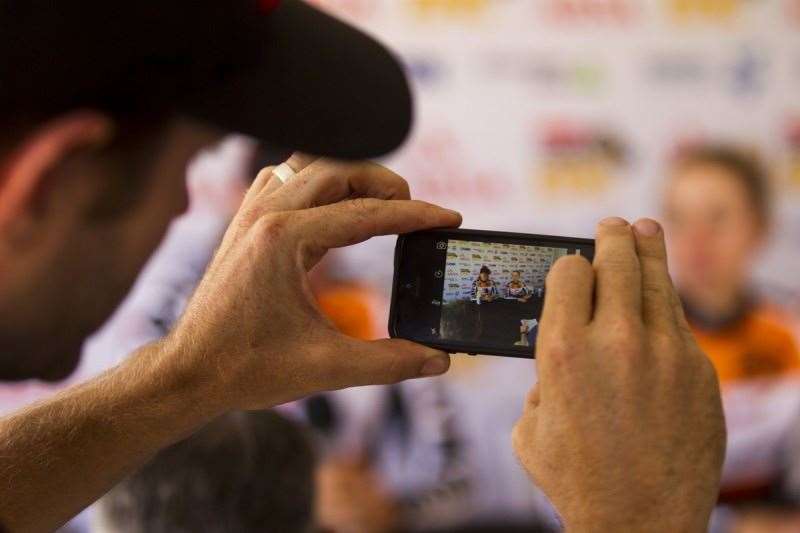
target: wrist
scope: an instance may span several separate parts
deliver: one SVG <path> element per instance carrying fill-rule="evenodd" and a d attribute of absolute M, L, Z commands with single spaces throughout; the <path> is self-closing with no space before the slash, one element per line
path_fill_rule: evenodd
<path fill-rule="evenodd" d="M 120 379 L 132 382 L 132 386 L 137 388 L 135 394 L 147 398 L 153 412 L 160 420 L 169 422 L 167 430 L 188 434 L 212 420 L 230 410 L 214 381 L 210 378 L 189 347 L 168 336 L 143 348 L 118 369 Z"/>

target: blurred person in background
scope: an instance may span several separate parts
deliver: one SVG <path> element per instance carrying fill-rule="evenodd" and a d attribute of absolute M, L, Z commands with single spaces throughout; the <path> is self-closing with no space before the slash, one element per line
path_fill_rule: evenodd
<path fill-rule="evenodd" d="M 688 317 L 700 345 L 712 360 L 723 384 L 756 378 L 779 376 L 800 370 L 800 351 L 786 320 L 776 308 L 761 299 L 754 288 L 751 277 L 753 266 L 769 236 L 772 215 L 767 171 L 755 157 L 735 147 L 722 145 L 690 147 L 680 154 L 671 171 L 664 197 L 665 223 L 676 282 Z"/>
<path fill-rule="evenodd" d="M 216 420 L 194 435 L 161 451 L 140 470 L 120 483 L 100 501 L 96 529 L 108 533 L 163 533 L 183 531 L 258 533 L 274 532 L 289 533 L 308 533 L 315 531 L 313 515 L 314 489 L 314 454 L 307 436 L 293 423 L 270 411 L 232 412 Z"/>
<path fill-rule="evenodd" d="M 771 531 L 783 524 L 797 524 L 797 515 L 781 484 L 788 466 L 795 462 L 786 458 L 800 407 L 800 388 L 796 380 L 800 362 L 800 353 L 786 314 L 761 296 L 752 275 L 754 265 L 769 238 L 772 220 L 769 176 L 767 169 L 753 152 L 733 145 L 707 144 L 689 147 L 680 152 L 671 168 L 664 195 L 665 225 L 675 281 L 691 326 L 699 344 L 714 364 L 722 383 L 729 438 L 720 499 L 725 506 L 732 506 L 725 516 L 723 531 Z"/>

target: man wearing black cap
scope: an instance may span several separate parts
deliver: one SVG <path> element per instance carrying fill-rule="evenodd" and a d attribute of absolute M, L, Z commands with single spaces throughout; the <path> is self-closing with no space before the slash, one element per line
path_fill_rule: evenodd
<path fill-rule="evenodd" d="M 62 379 L 75 368 L 81 343 L 114 309 L 185 199 L 182 185 L 186 162 L 198 150 L 229 130 L 245 132 L 278 146 L 348 160 L 383 155 L 403 142 L 410 126 L 411 100 L 402 69 L 386 50 L 366 36 L 296 0 L 129 2 L 10 0 L 0 6 L 0 380 Z M 362 342 L 340 335 L 320 314 L 308 290 L 299 295 L 295 287 L 307 287 L 306 271 L 331 248 L 350 245 L 374 236 L 460 224 L 458 213 L 410 199 L 406 181 L 379 165 L 297 156 L 258 175 L 181 320 L 166 338 L 136 352 L 125 363 L 94 380 L 0 421 L 0 522 L 14 531 L 49 530 L 64 522 L 161 449 L 230 410 L 269 407 L 319 391 L 442 374 L 450 363 L 446 354 L 401 340 Z M 619 331 L 629 332 L 624 349 L 631 360 L 663 352 L 670 362 L 660 375 L 650 364 L 649 383 L 679 368 L 694 374 L 694 379 L 662 392 L 659 402 L 695 406 L 692 419 L 678 425 L 670 409 L 662 422 L 656 401 L 649 410 L 627 411 L 624 429 L 663 422 L 662 437 L 683 436 L 653 453 L 654 463 L 633 462 L 633 476 L 653 474 L 652 487 L 635 487 L 636 504 L 649 502 L 688 471 L 703 481 L 665 501 L 680 510 L 673 524 L 699 524 L 707 515 L 719 468 L 723 430 L 715 381 L 688 339 L 679 335 L 679 315 L 663 296 L 672 294 L 661 249 L 663 234 L 638 232 L 626 223 L 598 234 L 597 306 L 629 319 L 626 328 L 601 326 L 588 338 L 578 318 L 591 315 L 594 272 L 581 258 L 561 262 L 560 289 L 542 320 L 539 351 L 542 361 L 564 356 L 566 326 L 577 328 L 568 347 L 582 356 L 623 345 Z M 546 437 L 527 421 L 515 434 L 520 456 L 557 504 L 564 500 L 567 523 L 582 524 L 592 517 L 612 519 L 628 502 L 624 496 L 580 508 L 559 497 L 575 489 L 550 483 L 550 464 L 538 465 L 528 448 Z M 582 381 L 584 403 L 603 398 L 605 417 L 625 400 L 649 400 L 650 389 L 629 380 L 615 380 L 611 364 L 604 383 L 624 388 L 612 397 Z M 642 452 L 635 432 L 605 432 L 596 423 L 573 433 L 552 432 L 581 442 L 608 440 L 599 450 Z M 592 490 L 605 480 L 626 481 L 617 468 L 587 463 L 574 457 L 555 477 L 592 467 Z M 642 307 L 648 320 L 661 314 L 658 350 L 648 348 L 652 326 L 641 318 Z M 542 373 L 542 396 L 529 410 L 557 405 Z M 646 519 L 658 516 L 659 506 L 636 505 Z M 679 457 L 665 475 L 658 459 Z M 628 278 L 607 277 L 611 264 Z M 593 496 L 578 486 L 577 498 Z M 564 412 L 563 421 L 574 421 L 575 413 Z M 571 365 L 592 364 L 577 356 Z M 573 302 L 579 313 L 564 312 Z M 617 375 L 632 376 L 626 366 Z"/>

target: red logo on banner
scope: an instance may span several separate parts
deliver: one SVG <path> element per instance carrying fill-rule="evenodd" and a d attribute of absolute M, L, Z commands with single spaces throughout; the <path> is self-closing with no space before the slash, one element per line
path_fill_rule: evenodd
<path fill-rule="evenodd" d="M 562 24 L 581 23 L 585 22 L 607 24 L 625 24 L 631 22 L 637 14 L 636 4 L 627 0 L 549 0 L 544 6 L 546 16 L 554 23 Z"/>
<path fill-rule="evenodd" d="M 628 148 L 616 131 L 585 124 L 562 120 L 555 120 L 545 124 L 544 128 L 537 127 L 535 142 L 543 156 L 538 166 L 534 179 L 534 184 L 538 191 L 554 195 L 565 195 L 573 200 L 578 194 L 590 197 L 598 195 L 607 190 L 620 176 L 626 164 Z"/>
<path fill-rule="evenodd" d="M 281 0 L 259 0 L 259 4 L 260 8 L 263 13 L 270 13 L 276 9 L 280 5 Z"/>

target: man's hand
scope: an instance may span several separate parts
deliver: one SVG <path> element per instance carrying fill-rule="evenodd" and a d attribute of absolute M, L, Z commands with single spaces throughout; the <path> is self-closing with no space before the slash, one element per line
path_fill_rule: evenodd
<path fill-rule="evenodd" d="M 223 409 L 246 409 L 267 407 L 320 391 L 359 385 L 391 383 L 410 378 L 440 374 L 448 370 L 449 358 L 445 353 L 402 340 L 361 341 L 343 335 L 321 314 L 311 293 L 306 273 L 329 249 L 355 244 L 374 236 L 460 225 L 460 214 L 425 203 L 409 200 L 409 187 L 404 179 L 374 163 L 341 163 L 295 155 L 288 162 L 297 173 L 285 185 L 267 168 L 260 173 L 244 200 L 204 278 L 173 333 L 163 342 L 182 355 L 183 362 L 201 373 L 203 382 L 212 385 L 212 394 L 224 402 Z"/>
<path fill-rule="evenodd" d="M 713 367 L 694 341 L 668 274 L 663 232 L 655 221 L 643 219 L 632 227 L 622 219 L 611 218 L 599 224 L 594 265 L 578 255 L 562 258 L 554 265 L 548 277 L 546 298 L 537 345 L 539 382 L 529 396 L 513 436 L 515 450 L 537 485 L 542 488 L 560 513 L 568 531 L 705 531 L 717 495 L 725 444 L 725 428 L 717 378 Z"/>

